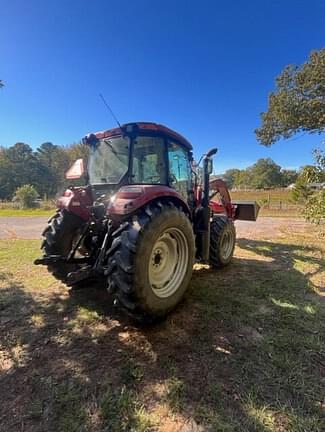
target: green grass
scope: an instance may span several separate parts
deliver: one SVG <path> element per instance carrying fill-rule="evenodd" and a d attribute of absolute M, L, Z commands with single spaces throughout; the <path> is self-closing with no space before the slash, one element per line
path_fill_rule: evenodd
<path fill-rule="evenodd" d="M 281 190 L 266 190 L 244 191 L 231 191 L 231 196 L 232 200 L 238 200 L 257 201 L 261 208 L 259 214 L 260 217 L 301 217 L 301 206 L 295 203 L 292 198 L 292 191 L 285 189 Z"/>
<path fill-rule="evenodd" d="M 52 216 L 55 211 L 55 209 L 46 210 L 44 209 L 39 208 L 33 209 L 27 209 L 7 208 L 3 208 L 5 209 L 0 208 L 0 217 L 27 217 L 44 216 L 48 217 Z"/>
<path fill-rule="evenodd" d="M 261 201 L 270 201 L 270 204 L 277 204 L 281 201 L 284 204 L 293 204 L 292 197 L 292 191 L 285 189 L 278 190 L 265 190 L 243 191 L 230 191 L 232 199 L 252 200 Z"/>
<path fill-rule="evenodd" d="M 105 432 L 152 432 L 172 430 L 177 431 L 186 424 L 189 428 L 199 424 L 206 432 L 323 432 L 325 428 L 325 296 L 325 247 L 312 226 L 302 234 L 292 233 L 287 226 L 288 235 L 275 240 L 239 239 L 233 264 L 216 272 L 203 266 L 196 266 L 186 299 L 165 321 L 150 327 L 138 326 L 113 308 L 111 300 L 104 289 L 90 287 L 71 293 L 42 267 L 33 266 L 32 261 L 39 255 L 39 242 L 31 240 L 0 240 L 0 333 L 1 397 L 0 416 L 3 430 L 20 430 L 23 423 L 26 430 Z"/>

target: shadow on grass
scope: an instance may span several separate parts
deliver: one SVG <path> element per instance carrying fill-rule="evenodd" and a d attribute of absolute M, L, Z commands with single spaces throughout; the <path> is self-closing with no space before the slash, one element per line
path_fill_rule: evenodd
<path fill-rule="evenodd" d="M 310 432 L 324 430 L 325 334 L 325 311 L 316 287 L 309 279 L 324 267 L 315 250 L 293 245 L 240 239 L 237 245 L 249 255 L 234 261 L 230 267 L 217 271 L 206 269 L 195 270 L 187 298 L 164 322 L 147 328 L 138 326 L 114 309 L 106 292 L 95 288 L 74 292 L 69 296 L 54 291 L 47 299 L 37 300 L 8 274 L 1 276 L 7 287 L 0 291 L 1 329 L 1 343 L 6 355 L 0 383 L 2 401 L 0 421 L 5 430 L 44 431 L 153 431 L 158 429 L 159 420 L 149 415 L 163 405 L 173 412 L 174 431 L 190 418 L 210 431 L 252 431 L 305 430 Z M 309 265 L 311 270 L 304 274 L 298 265 Z"/>

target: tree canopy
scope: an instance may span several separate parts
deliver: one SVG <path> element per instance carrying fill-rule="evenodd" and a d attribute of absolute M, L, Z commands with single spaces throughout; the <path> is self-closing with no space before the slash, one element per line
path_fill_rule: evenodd
<path fill-rule="evenodd" d="M 299 132 L 317 133 L 321 133 L 325 132 L 325 48 L 320 50 L 311 52 L 308 61 L 300 66 L 292 65 L 288 65 L 276 79 L 276 90 L 269 94 L 267 111 L 261 114 L 262 125 L 255 130 L 256 137 L 264 146 L 269 146 L 282 138 L 287 139 Z"/>
<path fill-rule="evenodd" d="M 87 159 L 88 147 L 77 143 L 67 147 L 58 146 L 49 142 L 44 142 L 35 152 L 27 143 L 17 143 L 9 148 L 0 147 L 0 199 L 12 199 L 17 189 L 24 185 L 30 185 L 34 187 L 41 196 L 53 197 L 65 187 L 66 183 L 64 174 L 76 159 L 81 158 Z"/>
<path fill-rule="evenodd" d="M 235 169 L 229 169 L 224 173 L 223 177 L 227 183 L 229 188 L 246 188 L 257 189 L 281 187 L 285 187 L 295 182 L 298 176 L 298 171 L 283 169 L 270 158 L 261 158 L 253 165 L 243 170 Z"/>

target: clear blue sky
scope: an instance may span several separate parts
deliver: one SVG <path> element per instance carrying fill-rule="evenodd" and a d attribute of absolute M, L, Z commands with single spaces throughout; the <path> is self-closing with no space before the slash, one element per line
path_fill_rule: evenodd
<path fill-rule="evenodd" d="M 5 81 L 6 87 L 0 91 L 0 145 L 8 146 L 22 140 L 35 148 L 46 140 L 65 145 L 78 140 L 88 132 L 109 128 L 115 126 L 98 96 L 99 91 L 103 93 L 122 122 L 141 120 L 154 121 L 165 124 L 181 133 L 192 142 L 198 155 L 209 147 L 217 145 L 220 151 L 215 161 L 216 170 L 220 172 L 229 167 L 246 167 L 261 157 L 271 157 L 283 167 L 298 167 L 312 161 L 311 149 L 322 140 L 319 136 L 306 136 L 266 148 L 257 143 L 253 131 L 259 124 L 259 113 L 266 109 L 268 92 L 273 89 L 275 76 L 289 63 L 303 63 L 310 51 L 325 47 L 325 2 L 321 0 L 225 1 L 187 0 L 64 0 L 0 0 L 1 19 L 0 32 L 0 79 Z"/>

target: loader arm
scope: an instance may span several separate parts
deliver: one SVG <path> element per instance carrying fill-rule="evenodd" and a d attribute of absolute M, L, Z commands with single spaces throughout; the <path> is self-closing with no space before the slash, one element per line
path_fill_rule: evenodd
<path fill-rule="evenodd" d="M 228 217 L 234 220 L 239 220 L 256 221 L 260 208 L 258 204 L 254 201 L 232 201 L 230 195 L 226 182 L 221 179 L 214 179 L 209 182 L 210 192 L 211 190 L 209 206 L 214 213 L 226 213 Z M 218 192 L 220 195 L 220 201 L 218 202 L 212 199 Z"/>

